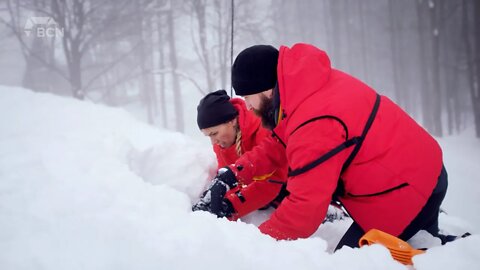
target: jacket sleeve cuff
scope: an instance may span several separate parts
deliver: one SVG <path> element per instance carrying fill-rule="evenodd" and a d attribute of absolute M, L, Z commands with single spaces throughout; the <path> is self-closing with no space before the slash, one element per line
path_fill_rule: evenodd
<path fill-rule="evenodd" d="M 245 201 L 245 199 L 241 193 L 239 188 L 234 188 L 236 189 L 231 190 L 226 194 L 225 199 L 229 201 L 231 204 L 234 210 L 234 214 L 232 216 L 232 220 L 236 220 L 241 217 L 249 213 L 244 211 L 246 207 L 242 206 Z"/>
<path fill-rule="evenodd" d="M 229 165 L 230 170 L 232 171 L 240 184 L 245 184 L 245 185 L 249 184 L 252 180 L 253 172 L 253 166 L 251 165 L 245 165 L 243 162 L 239 163 L 241 162 L 238 163 Z"/>
<path fill-rule="evenodd" d="M 277 240 L 294 240 L 294 238 L 290 237 L 285 233 L 270 225 L 268 221 L 265 222 L 259 226 L 259 230 L 264 234 L 268 235 Z"/>

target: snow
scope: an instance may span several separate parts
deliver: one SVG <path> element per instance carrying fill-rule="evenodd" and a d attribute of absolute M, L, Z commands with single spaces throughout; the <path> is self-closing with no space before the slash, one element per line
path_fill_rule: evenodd
<path fill-rule="evenodd" d="M 444 163 L 449 176 L 449 185 L 446 197 L 443 204 L 443 209 L 448 213 L 460 218 L 461 220 L 450 219 L 456 224 L 450 224 L 457 227 L 465 225 L 469 230 L 477 232 L 480 227 L 480 211 L 473 210 L 480 205 L 480 199 L 478 195 L 480 188 L 480 172 L 477 170 L 480 163 L 480 140 L 474 137 L 474 128 L 471 128 L 459 136 L 455 136 L 439 139 L 438 140 L 442 147 L 444 158 Z"/>
<path fill-rule="evenodd" d="M 294 241 L 277 241 L 259 232 L 256 226 L 268 217 L 269 211 L 253 213 L 240 222 L 230 222 L 225 219 L 218 219 L 207 213 L 190 211 L 191 204 L 202 190 L 216 162 L 210 148 L 184 135 L 152 127 L 135 119 L 123 110 L 51 95 L 35 93 L 25 89 L 0 86 L 0 269 L 246 269 L 408 269 L 391 258 L 386 248 L 377 245 L 355 249 L 345 248 L 332 255 L 331 251 L 351 222 L 347 220 L 324 224 L 311 238 Z M 477 196 L 479 173 L 474 171 L 480 159 L 479 140 L 470 133 L 440 140 L 445 152 L 445 161 L 450 178 L 450 188 L 444 208 L 450 215 L 441 215 L 440 226 L 448 232 L 477 232 L 480 221 L 476 208 L 480 200 Z M 414 257 L 415 269 L 478 269 L 480 237 L 476 235 L 442 246 L 424 232 L 410 242 L 417 245 L 428 243 L 432 248 L 425 254 Z"/>

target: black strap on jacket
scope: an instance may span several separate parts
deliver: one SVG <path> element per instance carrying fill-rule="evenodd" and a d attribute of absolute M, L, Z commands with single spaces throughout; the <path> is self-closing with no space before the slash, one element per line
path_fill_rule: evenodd
<path fill-rule="evenodd" d="M 348 130 L 346 126 L 343 121 L 336 117 L 332 116 L 322 116 L 313 118 L 303 123 L 296 128 L 290 135 L 297 131 L 301 127 L 313 121 L 327 118 L 331 118 L 336 120 L 340 122 L 344 128 L 346 132 L 346 141 L 338 146 L 334 148 L 310 163 L 300 168 L 293 170 L 289 169 L 288 177 L 297 176 L 306 172 L 316 167 L 340 152 L 354 145 L 355 147 L 350 155 L 345 162 L 342 167 L 342 173 L 347 169 L 359 151 L 366 136 L 376 116 L 380 103 L 381 98 L 379 94 L 376 94 L 376 100 L 365 126 L 361 135 L 348 139 Z M 339 186 L 343 185 L 341 180 L 339 180 Z"/>

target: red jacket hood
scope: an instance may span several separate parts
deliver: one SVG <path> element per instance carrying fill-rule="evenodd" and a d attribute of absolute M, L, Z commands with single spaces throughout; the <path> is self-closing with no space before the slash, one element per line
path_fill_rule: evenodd
<path fill-rule="evenodd" d="M 325 52 L 311 45 L 300 43 L 290 48 L 281 45 L 279 55 L 279 59 L 277 68 L 278 80 L 280 95 L 280 103 L 286 115 L 291 115 L 298 107 L 302 103 L 313 94 L 321 89 L 329 79 L 331 71 L 330 59 Z M 297 89 L 301 89 L 301 91 L 294 91 Z"/>
<path fill-rule="evenodd" d="M 242 131 L 242 135 L 246 138 L 251 136 L 260 126 L 261 122 L 260 123 L 260 118 L 255 116 L 252 112 L 247 109 L 244 100 L 243 100 L 239 98 L 232 98 L 230 101 L 238 112 L 239 114 L 238 121 Z"/>
<path fill-rule="evenodd" d="M 261 128 L 261 120 L 253 114 L 253 112 L 249 111 L 246 107 L 244 100 L 237 98 L 233 98 L 229 100 L 238 112 L 238 120 L 239 126 L 242 132 L 242 151 L 245 152 L 251 150 L 257 143 L 257 138 L 262 138 L 268 135 L 267 130 Z M 236 152 L 236 145 L 234 144 L 227 148 L 222 148 L 218 145 L 214 144 L 213 147 L 214 150 L 217 155 L 218 163 L 219 168 L 234 163 L 239 157 Z"/>

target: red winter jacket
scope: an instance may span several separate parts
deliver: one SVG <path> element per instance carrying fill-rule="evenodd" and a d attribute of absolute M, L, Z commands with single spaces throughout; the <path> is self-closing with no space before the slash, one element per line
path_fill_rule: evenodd
<path fill-rule="evenodd" d="M 323 220 L 339 178 L 343 179 L 345 194 L 340 200 L 354 220 L 366 231 L 373 227 L 398 236 L 420 211 L 430 196 L 440 174 L 442 163 L 442 152 L 437 142 L 398 106 L 386 97 L 381 96 L 381 102 L 375 119 L 358 154 L 349 167 L 341 174 L 342 166 L 354 148 L 347 148 L 318 166 L 303 174 L 288 178 L 287 189 L 290 193 L 267 221 L 260 226 L 261 231 L 278 239 L 292 239 L 308 237 L 314 233 Z M 365 84 L 347 74 L 331 68 L 329 59 L 325 52 L 306 44 L 296 44 L 291 48 L 281 47 L 277 69 L 280 101 L 284 116 L 275 131 L 286 145 L 286 150 L 282 145 L 268 139 L 253 151 L 248 153 L 238 160 L 236 165 L 242 165 L 245 169 L 239 172 L 239 177 L 250 175 L 260 175 L 272 169 L 275 165 L 286 159 L 290 168 L 295 169 L 303 167 L 348 139 L 342 121 L 348 129 L 348 137 L 360 136 L 371 112 L 376 98 L 376 92 Z M 294 132 L 296 128 L 310 119 L 326 115 L 333 116 L 339 119 L 326 118 L 310 122 L 304 125 Z"/>
<path fill-rule="evenodd" d="M 225 196 L 232 204 L 236 212 L 231 219 L 237 219 L 268 204 L 279 194 L 282 184 L 286 182 L 287 169 L 286 162 L 282 166 L 274 167 L 269 173 L 268 178 L 261 179 L 260 181 L 254 181 L 250 178 L 246 179 L 242 179 L 242 185 L 227 192 Z M 230 101 L 239 113 L 238 118 L 239 127 L 242 133 L 241 146 L 242 154 L 249 151 L 267 137 L 271 137 L 271 132 L 263 128 L 261 125 L 260 119 L 251 112 L 247 110 L 245 103 L 242 99 L 236 98 L 232 98 Z M 218 165 L 218 169 L 234 163 L 239 157 L 236 151 L 236 145 L 234 144 L 230 147 L 224 149 L 215 144 L 213 148 L 217 157 Z"/>

